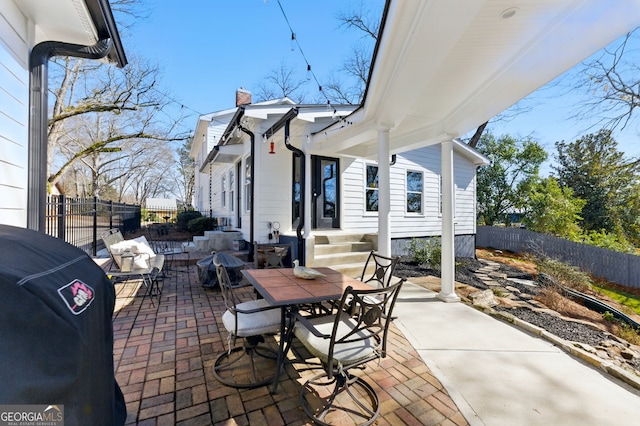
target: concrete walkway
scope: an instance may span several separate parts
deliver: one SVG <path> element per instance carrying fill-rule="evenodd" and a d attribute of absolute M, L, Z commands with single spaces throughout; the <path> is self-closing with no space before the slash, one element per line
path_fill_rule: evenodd
<path fill-rule="evenodd" d="M 470 425 L 637 425 L 640 421 L 640 392 L 624 383 L 572 356 L 550 342 L 477 310 L 463 303 L 445 303 L 436 298 L 436 293 L 407 281 L 400 294 L 394 312 L 398 319 L 394 322 L 417 351 L 434 375 L 442 384 Z"/>

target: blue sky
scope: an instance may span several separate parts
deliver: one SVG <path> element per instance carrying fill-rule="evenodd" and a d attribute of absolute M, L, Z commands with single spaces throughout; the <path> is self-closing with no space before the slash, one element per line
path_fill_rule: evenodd
<path fill-rule="evenodd" d="M 285 13 L 283 14 L 277 0 L 165 0 L 148 4 L 151 8 L 149 18 L 136 24 L 132 35 L 124 35 L 124 41 L 129 57 L 133 52 L 159 64 L 163 72 L 163 84 L 178 102 L 182 103 L 194 113 L 207 113 L 234 107 L 236 89 L 243 86 L 254 93 L 261 80 L 283 64 L 299 73 L 299 79 L 306 79 L 307 65 L 299 49 L 292 50 L 290 25 L 314 73 L 320 82 L 327 80 L 330 73 L 339 69 L 354 43 L 361 41 L 361 34 L 341 28 L 335 15 L 349 4 L 343 0 L 279 0 Z M 309 98 L 313 99 L 320 92 L 312 79 L 309 84 Z M 195 125 L 195 115 L 191 123 Z M 381 0 L 374 3 L 383 4 Z"/>
<path fill-rule="evenodd" d="M 248 0 L 170 0 L 148 1 L 149 18 L 137 23 L 129 35 L 125 30 L 123 37 L 128 56 L 138 55 L 158 64 L 162 71 L 162 87 L 169 92 L 183 112 L 190 115 L 184 122 L 185 132 L 194 129 L 198 115 L 234 107 L 236 88 L 244 87 L 255 93 L 261 80 L 283 64 L 299 73 L 300 80 L 306 77 L 306 62 L 298 48 L 292 49 L 290 25 L 296 34 L 297 40 L 320 83 L 327 81 L 330 73 L 338 71 L 354 44 L 361 42 L 361 34 L 340 27 L 336 15 L 355 1 L 333 0 Z M 552 89 L 532 94 L 533 109 L 509 121 L 499 121 L 490 125 L 489 130 L 496 135 L 508 133 L 517 137 L 531 136 L 547 149 L 550 155 L 555 152 L 554 142 L 562 140 L 573 141 L 587 133 L 596 132 L 598 128 L 588 130 L 590 123 L 570 119 L 576 104 L 580 102 L 580 95 L 560 95 Z M 615 134 L 620 149 L 628 156 L 640 156 L 637 124 Z M 317 85 L 312 79 L 308 84 L 309 102 L 319 97 Z M 377 5 L 382 6 L 384 0 L 374 0 Z M 289 22 L 285 20 L 280 4 Z"/>

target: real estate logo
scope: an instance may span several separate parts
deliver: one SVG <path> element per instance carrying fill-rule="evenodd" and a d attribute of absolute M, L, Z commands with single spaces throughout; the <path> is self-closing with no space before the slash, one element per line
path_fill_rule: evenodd
<path fill-rule="evenodd" d="M 38 405 L 32 404 L 30 405 L 0 405 L 0 426 L 64 426 L 64 405 Z"/>

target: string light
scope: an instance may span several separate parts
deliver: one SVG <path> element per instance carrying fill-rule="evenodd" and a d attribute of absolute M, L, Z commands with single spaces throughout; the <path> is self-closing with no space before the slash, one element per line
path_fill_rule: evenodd
<path fill-rule="evenodd" d="M 332 105 L 330 100 L 324 91 L 307 58 L 293 29 L 281 3 L 280 0 L 277 0 L 278 5 L 288 27 L 291 33 L 291 50 L 293 51 L 297 47 L 307 66 L 307 80 L 311 80 L 312 77 L 318 86 L 318 89 L 323 95 L 327 101 L 327 111 L 333 111 L 333 119 L 337 118 L 344 123 L 348 125 L 349 123 L 344 120 L 341 116 L 339 118 L 337 115 L 337 109 Z"/>

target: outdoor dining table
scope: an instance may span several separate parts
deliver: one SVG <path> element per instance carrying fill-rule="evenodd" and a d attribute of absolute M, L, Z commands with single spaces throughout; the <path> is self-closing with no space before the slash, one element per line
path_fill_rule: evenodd
<path fill-rule="evenodd" d="M 272 388 L 274 394 L 277 389 L 278 379 L 281 373 L 291 343 L 296 314 L 299 306 L 341 299 L 343 294 L 347 287 L 351 287 L 357 290 L 370 290 L 372 286 L 327 267 L 313 268 L 326 276 L 310 280 L 296 277 L 292 268 L 266 269 L 246 269 L 241 271 L 248 281 L 269 304 L 281 307 L 281 321 L 280 340 L 276 368 L 276 372 Z"/>

